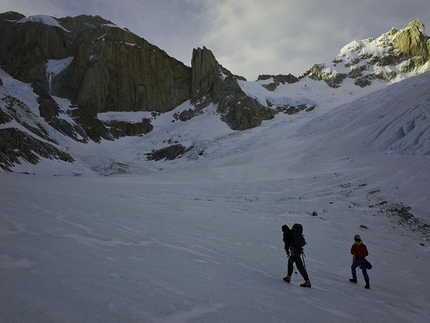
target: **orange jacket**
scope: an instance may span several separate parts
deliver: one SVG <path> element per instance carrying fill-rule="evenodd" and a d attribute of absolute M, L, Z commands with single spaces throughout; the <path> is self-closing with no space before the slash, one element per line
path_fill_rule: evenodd
<path fill-rule="evenodd" d="M 369 255 L 366 245 L 362 243 L 359 245 L 355 243 L 354 243 L 351 248 L 351 254 L 356 256 L 356 258 L 364 258 Z"/>

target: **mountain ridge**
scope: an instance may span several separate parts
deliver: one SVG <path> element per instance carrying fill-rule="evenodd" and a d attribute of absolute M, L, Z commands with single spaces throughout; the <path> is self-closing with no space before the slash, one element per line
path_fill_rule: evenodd
<path fill-rule="evenodd" d="M 393 28 L 388 32 L 383 34 L 377 38 L 373 38 L 357 41 L 353 41 L 342 48 L 339 54 L 336 56 L 331 65 L 323 64 L 317 64 L 302 75 L 319 80 L 325 80 L 331 87 L 338 87 L 348 77 L 354 79 L 354 84 L 361 87 L 369 86 L 373 80 L 378 79 L 389 81 L 396 81 L 396 78 L 402 79 L 406 77 L 405 73 L 411 73 L 411 75 L 417 75 L 426 72 L 430 70 L 430 39 L 425 33 L 424 25 L 418 20 L 414 20 L 405 25 L 400 29 Z"/>
<path fill-rule="evenodd" d="M 1 48 L 7 48 L 0 63 L 4 72 L 0 76 L 0 118 L 2 145 L 0 164 L 3 170 L 10 171 L 21 161 L 34 164 L 45 158 L 76 162 L 72 153 L 59 142 L 70 140 L 83 146 L 91 142 L 114 141 L 126 137 L 139 137 L 144 140 L 155 129 L 156 119 L 165 114 L 171 115 L 171 122 L 184 123 L 209 111 L 216 114 L 232 131 L 252 129 L 280 114 L 295 115 L 347 103 L 394 83 L 429 70 L 430 39 L 424 33 L 424 25 L 418 20 L 412 21 L 399 30 L 393 29 L 377 38 L 351 42 L 343 48 L 330 65 L 318 63 L 299 77 L 291 75 L 260 75 L 257 81 L 251 82 L 232 73 L 219 64 L 212 52 L 204 47 L 193 50 L 191 69 L 138 36 L 98 16 L 85 16 L 57 18 L 42 15 L 30 17 L 10 12 L 0 14 Z M 176 159 L 187 153 L 195 155 L 195 143 L 176 138 L 159 138 L 158 148 L 147 154 L 148 159 Z M 115 112 L 117 114 L 143 113 L 144 117 L 130 121 L 123 118 L 104 118 L 100 116 Z M 27 98 L 32 98 L 30 104 L 22 100 L 20 91 L 13 90 L 11 77 L 24 82 L 19 85 Z M 164 154 L 171 145 L 174 153 Z"/>

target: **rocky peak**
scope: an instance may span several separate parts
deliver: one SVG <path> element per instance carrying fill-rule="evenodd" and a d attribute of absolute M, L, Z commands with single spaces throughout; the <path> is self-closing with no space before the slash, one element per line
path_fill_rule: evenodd
<path fill-rule="evenodd" d="M 5 19 L 3 20 L 12 21 L 17 21 L 23 18 L 25 18 L 25 16 L 19 13 L 11 11 L 3 13 L 0 14 L 0 20 Z"/>
<path fill-rule="evenodd" d="M 4 70 L 19 80 L 29 83 L 37 82 L 44 73 L 44 65 L 48 59 L 60 59 L 68 56 L 70 47 L 70 43 L 65 35 L 63 29 L 29 20 L 28 22 L 23 22 L 23 18 L 16 21 L 20 16 L 19 14 L 0 15 L 0 63 Z M 2 17 L 9 17 L 12 15 L 15 20 L 9 20 Z"/>
<path fill-rule="evenodd" d="M 425 26 L 420 20 L 416 19 L 404 25 L 402 29 L 404 31 L 408 29 L 416 29 L 418 33 L 420 33 L 424 34 L 425 32 Z"/>
<path fill-rule="evenodd" d="M 207 105 L 216 101 L 217 94 L 215 90 L 220 87 L 225 77 L 231 77 L 232 73 L 220 65 L 211 51 L 205 47 L 201 48 L 193 49 L 191 64 L 192 68 L 191 99 L 192 104 L 198 107 L 206 107 Z"/>
<path fill-rule="evenodd" d="M 333 87 L 339 87 L 345 78 L 351 78 L 357 86 L 363 87 L 371 84 L 375 79 L 379 79 L 391 82 L 400 79 L 413 75 L 419 74 L 430 70 L 430 42 L 429 37 L 424 34 L 425 27 L 419 20 L 415 20 L 403 26 L 400 30 L 393 28 L 388 32 L 375 39 L 371 38 L 352 42 L 345 46 L 335 58 L 331 64 L 317 64 L 303 74 L 300 78 L 309 77 L 316 80 L 324 80 L 329 85 Z"/>
<path fill-rule="evenodd" d="M 430 44 L 429 38 L 425 34 L 425 27 L 419 20 L 415 20 L 405 25 L 401 30 L 392 36 L 392 40 L 393 46 L 399 50 L 404 53 L 405 58 L 416 57 L 414 56 L 422 57 L 423 61 L 428 61 L 429 56 Z"/>
<path fill-rule="evenodd" d="M 273 111 L 259 103 L 256 99 L 249 97 L 239 86 L 238 82 L 246 80 L 242 77 L 234 75 L 218 63 L 212 52 L 204 47 L 193 50 L 192 65 L 192 92 L 191 103 L 200 110 L 212 103 L 218 106 L 217 110 L 220 114 L 222 119 L 234 130 L 242 130 L 252 128 L 260 125 L 262 121 L 272 118 L 274 114 Z"/>
<path fill-rule="evenodd" d="M 63 18 L 59 18 L 58 20 L 62 26 L 68 30 L 73 33 L 77 33 L 83 30 L 90 29 L 99 29 L 105 27 L 111 27 L 116 25 L 114 23 L 99 16 L 83 15 L 79 15 L 81 16 L 71 17 L 70 16 Z"/>

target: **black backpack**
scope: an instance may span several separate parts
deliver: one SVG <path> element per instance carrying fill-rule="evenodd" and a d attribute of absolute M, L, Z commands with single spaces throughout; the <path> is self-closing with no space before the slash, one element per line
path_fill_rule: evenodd
<path fill-rule="evenodd" d="M 301 224 L 295 223 L 297 224 L 294 224 L 291 230 L 291 231 L 293 238 L 293 242 L 292 246 L 298 248 L 303 248 L 306 244 L 305 237 L 304 239 L 303 232 L 303 227 Z"/>

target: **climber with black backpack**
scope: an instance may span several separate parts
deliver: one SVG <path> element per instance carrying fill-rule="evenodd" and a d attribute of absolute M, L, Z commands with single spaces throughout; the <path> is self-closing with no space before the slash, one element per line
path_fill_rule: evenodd
<path fill-rule="evenodd" d="M 308 276 L 304 263 L 304 256 L 303 247 L 305 246 L 306 242 L 303 235 L 303 228 L 301 224 L 295 223 L 290 231 L 289 227 L 286 225 L 282 225 L 284 248 L 287 254 L 288 258 L 287 276 L 282 279 L 286 282 L 290 283 L 292 274 L 294 269 L 294 262 L 296 265 L 298 270 L 302 276 L 305 282 L 300 285 L 302 287 L 311 288 L 311 283 Z"/>

